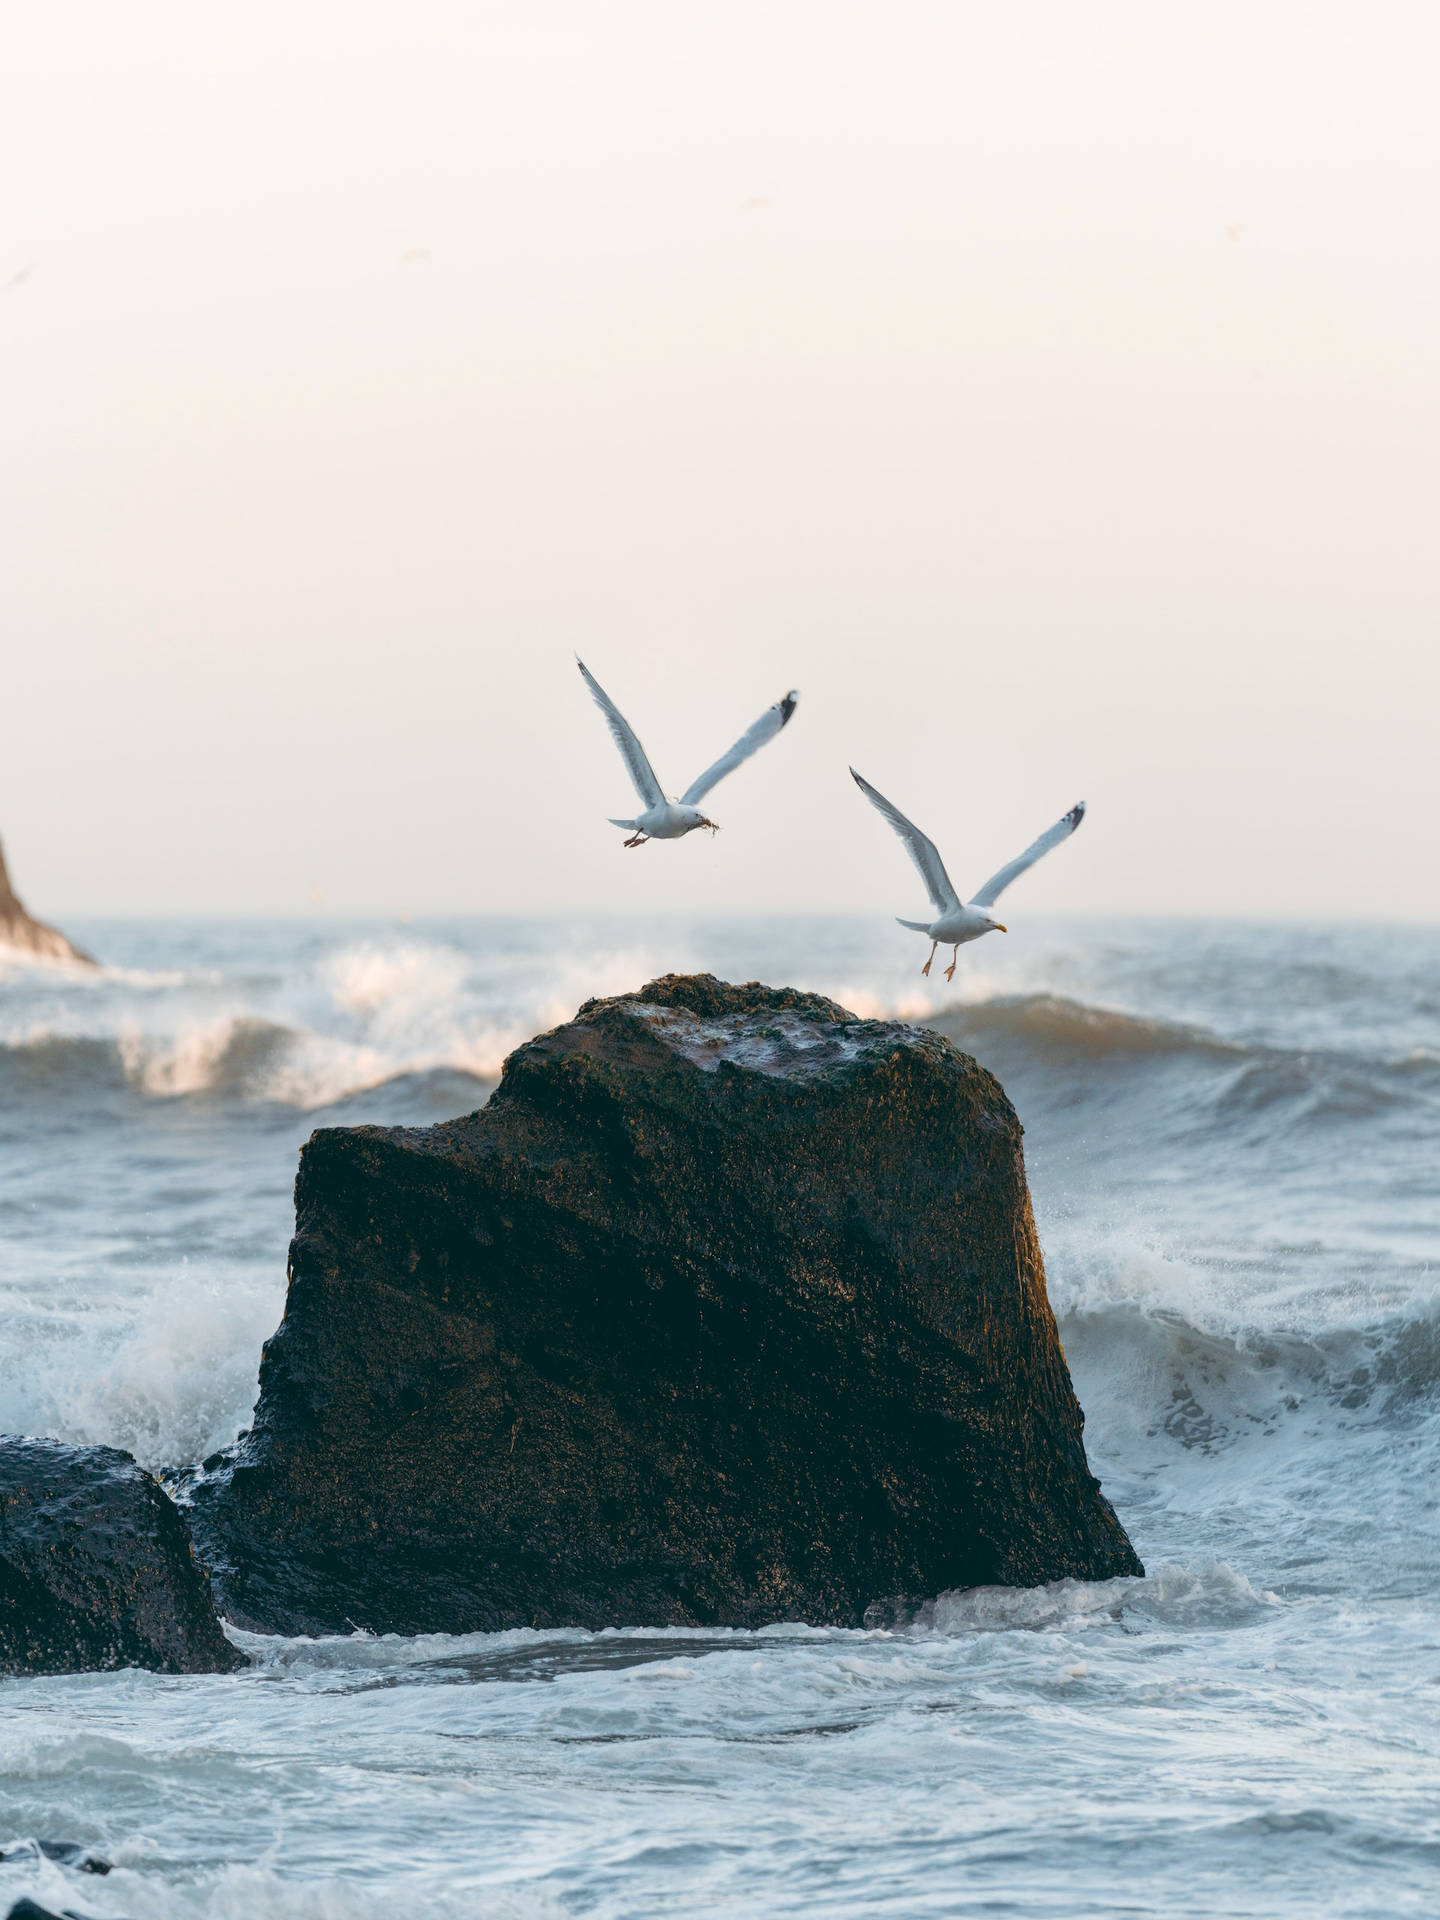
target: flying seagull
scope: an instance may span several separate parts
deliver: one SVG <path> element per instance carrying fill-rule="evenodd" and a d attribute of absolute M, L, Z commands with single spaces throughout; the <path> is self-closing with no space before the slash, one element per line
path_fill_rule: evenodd
<path fill-rule="evenodd" d="M 795 709 L 799 695 L 793 689 L 766 710 L 732 747 L 692 782 L 677 801 L 666 798 L 640 742 L 627 721 L 577 656 L 577 665 L 604 717 L 644 808 L 632 819 L 611 819 L 611 824 L 632 830 L 625 847 L 637 847 L 649 839 L 676 839 L 699 827 L 719 830 L 696 804 L 726 776 L 785 728 Z"/>
<path fill-rule="evenodd" d="M 1036 839 L 1026 850 L 994 873 L 967 903 L 962 904 L 933 842 L 851 767 L 851 773 L 859 788 L 899 835 L 924 882 L 939 917 L 928 923 L 902 919 L 897 923 L 932 937 L 932 950 L 921 972 L 928 977 L 939 944 L 952 944 L 952 961 L 945 971 L 946 979 L 953 979 L 960 945 L 970 942 L 993 930 L 1009 931 L 986 912 L 1013 881 L 1076 830 L 1086 814 L 1085 802 L 1079 803 Z"/>

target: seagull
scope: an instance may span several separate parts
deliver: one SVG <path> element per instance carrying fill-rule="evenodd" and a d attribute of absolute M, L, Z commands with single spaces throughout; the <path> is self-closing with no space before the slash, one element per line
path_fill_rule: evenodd
<path fill-rule="evenodd" d="M 859 788 L 899 835 L 922 878 L 939 916 L 929 923 L 899 918 L 898 924 L 931 936 L 933 948 L 921 972 L 928 977 L 939 944 L 952 944 L 952 962 L 945 970 L 946 980 L 953 979 L 960 944 L 968 943 L 991 931 L 1009 931 L 984 910 L 994 905 L 1003 891 L 1025 871 L 1074 832 L 1085 816 L 1085 802 L 1076 805 L 1018 856 L 995 872 L 967 903 L 962 904 L 933 842 L 851 767 L 851 773 Z"/>
<path fill-rule="evenodd" d="M 648 839 L 676 839 L 701 826 L 717 832 L 719 828 L 695 804 L 726 776 L 785 728 L 795 709 L 799 696 L 793 689 L 766 710 L 720 759 L 694 780 L 677 801 L 666 798 L 640 742 L 627 721 L 577 656 L 577 665 L 605 719 L 644 808 L 634 819 L 610 819 L 613 825 L 631 830 L 631 837 L 623 843 L 627 848 L 642 845 Z"/>

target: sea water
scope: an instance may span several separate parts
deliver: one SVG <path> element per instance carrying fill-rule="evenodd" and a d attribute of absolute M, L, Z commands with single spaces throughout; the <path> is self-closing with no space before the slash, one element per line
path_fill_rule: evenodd
<path fill-rule="evenodd" d="M 259 1346 L 281 1316 L 295 1152 L 315 1125 L 432 1121 L 481 1104 L 511 1046 L 599 995 L 678 969 L 816 988 L 863 1014 L 934 1020 L 1000 1077 L 1021 1115 L 1053 1305 L 1086 1417 L 1089 1455 L 1148 1567 L 1145 1579 L 945 1594 L 908 1630 L 624 1631 L 309 1640 L 235 1634 L 252 1664 L 233 1678 L 165 1678 L 134 1672 L 0 1683 L 0 1851 L 29 1836 L 80 1841 L 115 1862 L 104 1880 L 30 1858 L 0 1863 L 0 1911 L 20 1894 L 97 1916 L 446 1916 L 1399 1915 L 1440 1910 L 1440 929 L 1031 922 L 964 950 L 954 984 L 919 977 L 924 942 L 877 918 L 696 923 L 92 924 L 69 929 L 106 962 L 102 971 L 0 966 L 0 1429 L 121 1445 L 157 1470 L 201 1457 L 249 1423 Z"/>

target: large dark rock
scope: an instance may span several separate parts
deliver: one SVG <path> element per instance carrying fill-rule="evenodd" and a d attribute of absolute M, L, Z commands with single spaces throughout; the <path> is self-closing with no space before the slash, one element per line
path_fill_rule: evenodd
<path fill-rule="evenodd" d="M 153 1479 L 127 1454 L 111 1448 L 69 1446 L 53 1440 L 0 1438 L 0 1673 L 33 1675 L 138 1667 L 166 1673 L 230 1672 L 246 1663 L 219 1627 L 207 1578 L 194 1560 L 185 1523 Z"/>
<path fill-rule="evenodd" d="M 574 1021 L 519 1048 L 485 1110 L 429 1129 L 321 1129 L 301 1152 L 286 1315 L 265 1350 L 254 1431 L 197 1476 L 190 1521 L 228 1616 L 266 1630 L 491 1630 L 519 1625 L 861 1623 L 870 1604 L 963 1586 L 1139 1573 L 1139 1561 L 1085 1462 L 1081 1420 L 1048 1305 L 1015 1115 L 995 1079 L 940 1037 L 913 1027 L 864 1021 L 815 996 L 671 975 L 632 997 L 588 1002 Z"/>
<path fill-rule="evenodd" d="M 7 948 L 37 957 L 70 961 L 95 966 L 94 958 L 77 947 L 55 928 L 33 918 L 26 910 L 11 886 L 3 851 L 0 845 L 0 952 Z"/>

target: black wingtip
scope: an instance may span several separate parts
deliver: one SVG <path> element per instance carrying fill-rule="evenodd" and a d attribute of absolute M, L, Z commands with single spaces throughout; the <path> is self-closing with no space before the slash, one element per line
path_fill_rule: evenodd
<path fill-rule="evenodd" d="M 782 699 L 778 704 L 781 711 L 781 729 L 788 723 L 794 712 L 798 701 L 798 692 L 792 688 Z"/>
<path fill-rule="evenodd" d="M 1073 827 L 1077 827 L 1083 820 L 1086 814 L 1087 804 L 1083 800 L 1074 806 L 1067 817 L 1071 823 Z"/>

